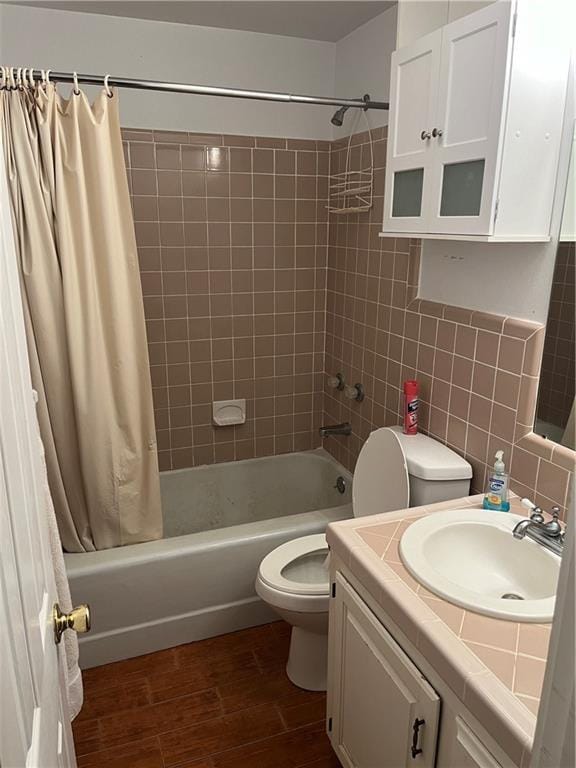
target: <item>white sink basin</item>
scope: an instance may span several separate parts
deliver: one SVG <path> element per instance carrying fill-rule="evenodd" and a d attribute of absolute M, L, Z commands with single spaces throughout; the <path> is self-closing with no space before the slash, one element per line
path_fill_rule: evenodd
<path fill-rule="evenodd" d="M 403 535 L 400 544 L 400 553 L 405 566 L 416 579 L 431 591 L 456 604 L 482 614 L 504 619 L 527 622 L 550 622 L 553 616 L 560 561 L 560 557 L 527 538 L 516 540 L 511 531 L 523 517 L 514 514 L 473 509 L 461 509 L 435 513 L 414 522 Z"/>

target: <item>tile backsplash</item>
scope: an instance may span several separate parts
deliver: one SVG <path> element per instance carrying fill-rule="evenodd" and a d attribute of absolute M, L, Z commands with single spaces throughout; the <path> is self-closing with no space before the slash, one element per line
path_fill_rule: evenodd
<path fill-rule="evenodd" d="M 372 131 L 374 162 L 374 203 L 371 211 L 327 217 L 329 173 L 343 169 L 347 140 L 331 142 L 123 130 L 134 214 L 146 317 L 161 469 L 168 469 L 318 447 L 320 423 L 351 421 L 352 436 L 326 438 L 322 445 L 351 470 L 370 430 L 400 422 L 402 410 L 402 381 L 417 377 L 421 390 L 420 428 L 464 455 L 474 467 L 473 491 L 482 492 L 495 450 L 503 448 L 515 491 L 545 504 L 565 506 L 573 454 L 551 442 L 530 442 L 545 327 L 532 323 L 417 299 L 421 241 L 381 237 L 387 129 Z M 218 428 L 211 424 L 211 401 L 246 397 L 248 420 L 243 426 Z M 341 371 L 348 383 L 362 382 L 367 396 L 360 404 L 327 387 L 327 375 Z M 351 158 L 367 157 L 367 132 L 353 136 Z"/>

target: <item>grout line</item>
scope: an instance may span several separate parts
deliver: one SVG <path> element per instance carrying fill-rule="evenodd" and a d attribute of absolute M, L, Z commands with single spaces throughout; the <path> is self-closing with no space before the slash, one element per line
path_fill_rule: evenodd
<path fill-rule="evenodd" d="M 514 693 L 516 689 L 517 666 L 519 653 L 520 629 L 520 623 L 516 623 L 516 630 L 515 647 L 514 654 L 515 658 L 513 668 L 513 674 L 511 688 Z"/>

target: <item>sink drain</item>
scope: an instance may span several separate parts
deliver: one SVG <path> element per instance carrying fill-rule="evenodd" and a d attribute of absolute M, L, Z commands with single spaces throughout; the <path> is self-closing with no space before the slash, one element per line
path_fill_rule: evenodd
<path fill-rule="evenodd" d="M 514 600 L 525 600 L 522 596 L 515 593 L 506 593 L 502 595 L 501 599 Z"/>

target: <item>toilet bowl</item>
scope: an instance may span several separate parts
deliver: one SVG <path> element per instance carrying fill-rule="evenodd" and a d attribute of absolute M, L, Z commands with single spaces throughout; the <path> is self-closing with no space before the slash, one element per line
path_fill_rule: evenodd
<path fill-rule="evenodd" d="M 328 548 L 325 534 L 316 534 L 299 538 L 281 545 L 266 556 L 260 566 L 256 583 L 256 590 L 259 596 L 293 627 L 287 669 L 288 676 L 293 683 L 308 690 L 326 690 L 328 608 L 329 594 Z"/>
<path fill-rule="evenodd" d="M 328 617 L 330 594 L 328 558 L 329 551 L 324 533 L 297 538 L 283 544 L 271 552 L 262 560 L 256 580 L 255 588 L 258 595 L 292 626 L 291 642 L 286 670 L 291 681 L 301 688 L 317 691 L 326 689 Z M 424 435 L 404 436 L 399 427 L 375 429 L 362 447 L 356 465 L 353 482 L 352 503 L 354 517 L 361 517 L 468 495 L 472 468 L 466 461 L 447 447 Z"/>

